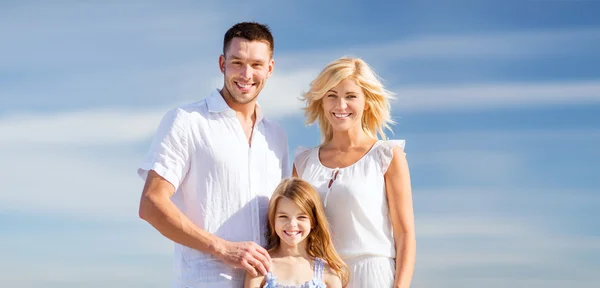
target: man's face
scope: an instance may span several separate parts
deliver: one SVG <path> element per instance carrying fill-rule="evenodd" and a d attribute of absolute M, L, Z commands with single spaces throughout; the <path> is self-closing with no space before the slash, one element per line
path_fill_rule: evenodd
<path fill-rule="evenodd" d="M 230 43 L 225 55 L 221 55 L 219 59 L 220 68 L 224 76 L 224 89 L 223 94 L 231 100 L 240 104 L 246 104 L 255 100 L 273 71 L 274 64 L 269 46 L 266 42 L 258 41 L 251 41 L 238 37 L 234 37 Z"/>

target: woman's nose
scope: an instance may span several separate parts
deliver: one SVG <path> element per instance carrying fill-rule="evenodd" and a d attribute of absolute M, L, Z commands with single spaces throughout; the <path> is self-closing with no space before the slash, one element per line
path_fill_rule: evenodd
<path fill-rule="evenodd" d="M 338 107 L 342 109 L 345 109 L 347 106 L 347 104 L 344 98 L 340 97 L 340 98 L 338 102 Z"/>

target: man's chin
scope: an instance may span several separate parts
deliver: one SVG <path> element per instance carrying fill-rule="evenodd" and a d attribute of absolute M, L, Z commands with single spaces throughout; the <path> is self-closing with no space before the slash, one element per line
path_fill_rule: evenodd
<path fill-rule="evenodd" d="M 251 102 L 256 99 L 258 95 L 252 94 L 244 94 L 240 95 L 236 95 L 233 97 L 234 101 L 240 104 L 247 104 Z"/>

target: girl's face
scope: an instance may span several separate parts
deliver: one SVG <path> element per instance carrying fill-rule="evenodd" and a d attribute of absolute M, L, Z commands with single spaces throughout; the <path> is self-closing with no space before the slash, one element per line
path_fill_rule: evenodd
<path fill-rule="evenodd" d="M 280 237 L 282 246 L 286 246 L 295 247 L 301 245 L 305 245 L 305 241 L 311 230 L 311 222 L 309 216 L 297 205 L 291 200 L 285 197 L 281 197 L 278 201 L 275 216 L 274 224 L 276 233 Z"/>

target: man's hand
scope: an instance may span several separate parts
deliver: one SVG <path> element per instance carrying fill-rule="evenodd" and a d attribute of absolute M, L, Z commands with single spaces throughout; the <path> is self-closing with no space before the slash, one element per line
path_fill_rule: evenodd
<path fill-rule="evenodd" d="M 222 244 L 222 248 L 218 250 L 215 256 L 224 263 L 239 269 L 244 269 L 255 277 L 259 275 L 266 275 L 270 269 L 271 259 L 268 253 L 265 249 L 254 242 L 249 241 L 247 242 L 229 242 L 227 241 Z"/>

